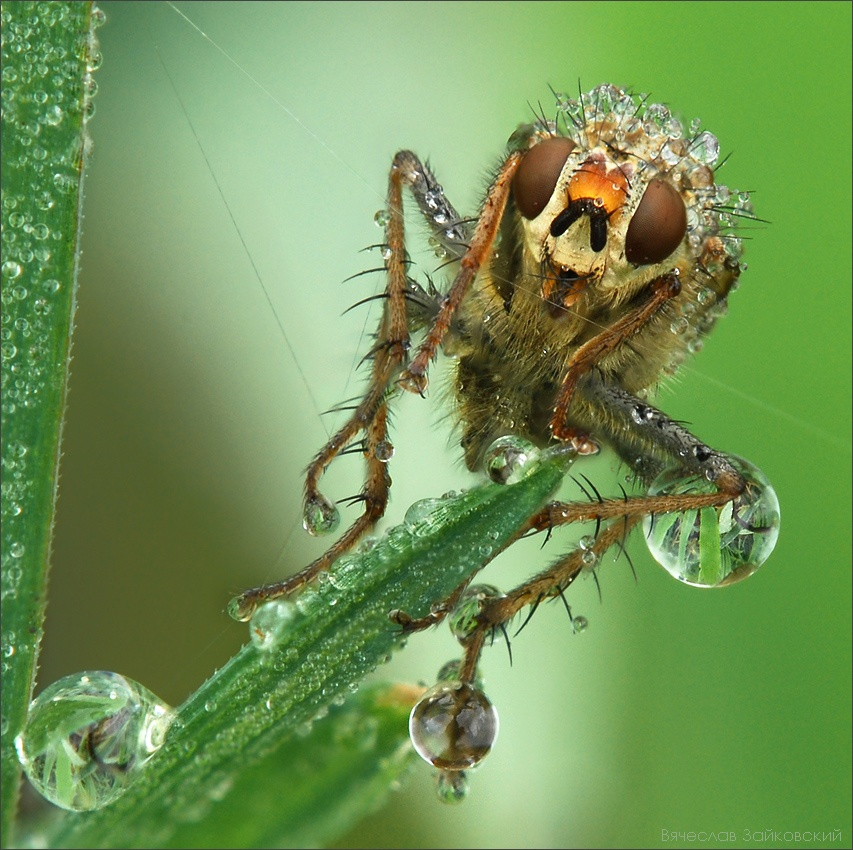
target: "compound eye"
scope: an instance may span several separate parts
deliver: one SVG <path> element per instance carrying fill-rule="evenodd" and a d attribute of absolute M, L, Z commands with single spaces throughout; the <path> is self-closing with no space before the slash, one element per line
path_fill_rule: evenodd
<path fill-rule="evenodd" d="M 625 255 L 627 260 L 635 265 L 658 264 L 672 254 L 683 240 L 687 227 L 687 221 L 685 205 L 678 191 L 668 183 L 662 180 L 653 180 L 648 185 L 639 205 L 630 222 L 625 238 Z"/>
<path fill-rule="evenodd" d="M 550 200 L 567 159 L 576 146 L 575 142 L 566 138 L 554 137 L 541 142 L 527 152 L 518 167 L 513 179 L 512 190 L 515 203 L 521 215 L 530 220 L 538 216 Z"/>

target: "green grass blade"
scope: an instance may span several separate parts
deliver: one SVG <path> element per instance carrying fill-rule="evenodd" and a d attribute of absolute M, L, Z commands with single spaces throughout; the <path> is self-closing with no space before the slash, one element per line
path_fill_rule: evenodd
<path fill-rule="evenodd" d="M 91 2 L 7 2 L 2 4 L 2 75 L 3 79 L 2 126 L 2 437 L 2 836 L 8 842 L 17 802 L 20 769 L 12 740 L 23 726 L 32 690 L 44 618 L 49 551 L 54 518 L 61 424 L 67 384 L 72 317 L 74 312 L 80 195 L 84 146 L 84 78 L 90 58 Z"/>
<path fill-rule="evenodd" d="M 165 846 L 176 848 L 210 846 L 212 836 L 216 845 L 223 848 L 264 847 L 321 847 L 354 826 L 365 814 L 381 804 L 399 779 L 418 759 L 408 742 L 407 719 L 415 693 L 412 688 L 373 686 L 353 695 L 340 707 L 332 707 L 328 717 L 316 723 L 309 737 L 293 737 L 288 745 L 263 758 L 255 768 L 242 774 L 219 806 L 202 803 L 201 815 L 207 807 L 211 811 L 201 822 L 181 824 Z"/>
<path fill-rule="evenodd" d="M 299 596 L 296 612 L 275 648 L 263 651 L 249 643 L 181 706 L 164 746 L 145 766 L 123 796 L 107 807 L 84 815 L 67 814 L 46 842 L 53 847 L 150 847 L 173 844 L 186 822 L 188 814 L 212 805 L 225 788 L 255 781 L 249 778 L 259 763 L 277 752 L 285 760 L 294 735 L 307 735 L 312 723 L 403 643 L 399 630 L 388 618 L 389 611 L 399 607 L 415 618 L 426 615 L 434 603 L 447 597 L 457 585 L 480 569 L 490 553 L 499 550 L 552 495 L 561 482 L 566 466 L 564 458 L 549 456 L 531 466 L 530 473 L 517 484 L 502 486 L 489 483 L 456 497 L 430 502 L 428 511 L 414 505 L 407 523 L 392 529 L 371 551 L 338 560 L 329 579 Z M 366 814 L 374 805 L 357 788 L 361 780 L 357 771 L 329 784 L 326 793 L 361 802 L 349 808 L 352 818 Z M 324 761 L 310 748 L 324 746 L 322 736 L 310 735 L 305 742 L 308 760 Z M 220 846 L 216 830 L 200 826 L 195 841 L 205 831 L 207 846 Z M 352 741 L 339 743 L 342 763 L 352 760 Z M 278 780 L 284 790 L 303 780 L 293 777 Z M 298 821 L 305 830 L 305 816 Z"/>

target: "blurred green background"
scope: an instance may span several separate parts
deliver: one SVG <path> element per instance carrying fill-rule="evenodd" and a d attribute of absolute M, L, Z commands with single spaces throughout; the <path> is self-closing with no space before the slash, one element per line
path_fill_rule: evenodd
<path fill-rule="evenodd" d="M 549 85 L 571 92 L 607 81 L 649 92 L 688 119 L 698 115 L 732 156 L 718 178 L 731 187 L 753 190 L 756 212 L 772 224 L 749 227 L 745 274 L 726 317 L 659 404 L 712 445 L 747 457 L 765 471 L 777 489 L 784 517 L 777 550 L 759 575 L 732 589 L 708 593 L 680 585 L 653 564 L 639 539 L 632 541 L 638 583 L 624 561 L 601 568 L 602 605 L 591 581 L 571 588 L 570 603 L 591 622 L 586 634 L 573 637 L 561 606 L 543 606 L 513 646 L 514 666 L 499 645 L 484 660 L 487 690 L 501 712 L 501 735 L 461 808 L 439 805 L 425 764 L 386 806 L 341 840 L 340 846 L 457 847 L 661 846 L 663 831 L 792 831 L 850 832 L 850 3 L 178 3 L 221 51 L 164 3 L 107 2 L 85 210 L 81 284 L 48 619 L 38 687 L 79 669 L 110 669 L 129 675 L 176 705 L 245 640 L 245 627 L 230 622 L 222 610 L 231 593 L 301 567 L 323 548 L 299 529 L 301 470 L 336 421 L 317 416 L 361 387 L 352 370 L 376 316 L 341 310 L 381 286 L 379 276 L 340 281 L 380 261 L 358 250 L 381 239 L 371 217 L 383 205 L 389 159 L 406 146 L 431 160 L 450 197 L 462 211 L 474 211 L 487 173 L 514 128 L 538 101 L 551 108 Z M 405 398 L 396 417 L 392 521 L 414 500 L 469 484 L 438 404 Z M 381 675 L 409 681 L 428 680 L 457 652 L 448 631 L 417 636 Z M 483 579 L 512 587 L 561 550 L 555 541 L 541 554 L 536 541 L 492 566 Z M 358 491 L 360 462 L 343 459 L 329 477 L 328 494 L 340 497 Z M 584 468 L 605 492 L 616 492 L 614 464 L 608 458 Z M 421 273 L 433 270 L 435 259 L 415 252 Z"/>

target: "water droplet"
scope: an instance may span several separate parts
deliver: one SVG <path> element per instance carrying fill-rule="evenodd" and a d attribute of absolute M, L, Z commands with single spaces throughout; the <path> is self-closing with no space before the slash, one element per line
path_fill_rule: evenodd
<path fill-rule="evenodd" d="M 30 704 L 25 730 L 15 740 L 19 758 L 31 782 L 44 797 L 57 806 L 74 811 L 94 810 L 113 802 L 140 773 L 144 764 L 162 745 L 174 714 L 173 710 L 137 682 L 112 672 L 96 671 L 64 677 L 48 687 Z"/>
<path fill-rule="evenodd" d="M 63 120 L 64 114 L 62 109 L 58 105 L 53 105 L 45 110 L 42 116 L 44 123 L 51 126 L 57 126 Z"/>
<path fill-rule="evenodd" d="M 646 405 L 638 404 L 631 409 L 631 417 L 634 422 L 640 425 L 646 424 L 654 419 L 655 412 L 654 409 Z"/>
<path fill-rule="evenodd" d="M 589 568 L 594 566 L 597 562 L 598 558 L 595 552 L 591 550 L 587 549 L 582 551 L 581 560 L 585 568 Z"/>
<path fill-rule="evenodd" d="M 409 720 L 410 737 L 415 750 L 426 762 L 445 770 L 463 770 L 477 765 L 490 751 L 496 739 L 499 725 L 497 711 L 482 691 L 468 684 L 443 682 L 430 689 L 413 708 Z"/>
<path fill-rule="evenodd" d="M 476 628 L 478 624 L 477 618 L 486 603 L 505 596 L 498 588 L 487 584 L 473 584 L 466 589 L 448 616 L 448 624 L 455 637 L 463 644 Z"/>
<path fill-rule="evenodd" d="M 373 453 L 376 459 L 383 463 L 390 461 L 394 454 L 395 448 L 388 440 L 382 440 L 375 445 Z"/>
<path fill-rule="evenodd" d="M 695 138 L 690 147 L 690 155 L 698 162 L 710 166 L 715 164 L 719 156 L 720 147 L 717 138 L 708 131 L 704 131 Z"/>
<path fill-rule="evenodd" d="M 448 683 L 457 684 L 461 681 L 460 676 L 460 670 L 463 663 L 461 659 L 455 659 L 447 662 L 439 669 L 436 679 L 436 683 Z M 473 682 L 474 686 L 482 690 L 484 686 L 484 680 L 478 667 L 474 672 Z"/>
<path fill-rule="evenodd" d="M 257 609 L 250 621 L 250 636 L 253 643 L 260 650 L 269 650 L 279 643 L 289 624 L 297 614 L 297 608 L 293 602 L 283 599 L 278 599 L 266 603 Z"/>
<path fill-rule="evenodd" d="M 776 493 L 763 473 L 750 462 L 735 456 L 728 458 L 746 480 L 746 489 L 738 498 L 720 507 L 710 507 L 678 513 L 659 513 L 644 520 L 645 539 L 652 555 L 671 575 L 683 582 L 700 587 L 718 587 L 733 584 L 753 574 L 768 558 L 776 544 L 780 525 L 780 509 Z M 656 478 L 649 490 L 650 495 L 700 493 L 713 493 L 717 489 L 701 475 L 687 474 L 677 467 L 671 467 Z"/>
<path fill-rule="evenodd" d="M 12 557 L 17 559 L 22 557 L 25 553 L 25 548 L 23 544 L 19 542 L 13 542 L 9 547 L 9 553 Z"/>
<path fill-rule="evenodd" d="M 75 190 L 79 181 L 75 176 L 61 173 L 56 173 L 53 178 L 54 184 L 58 190 L 66 194 L 68 194 Z"/>
<path fill-rule="evenodd" d="M 229 602 L 226 609 L 229 616 L 233 619 L 239 622 L 248 622 L 258 608 L 258 602 L 252 598 L 246 599 L 243 595 L 232 598 Z"/>
<path fill-rule="evenodd" d="M 340 515 L 336 505 L 318 493 L 305 502 L 303 517 L 303 526 L 306 531 L 313 536 L 321 536 L 335 531 L 340 521 Z"/>
<path fill-rule="evenodd" d="M 437 510 L 441 509 L 444 503 L 441 499 L 430 498 L 417 501 L 410 506 L 407 510 L 404 519 L 404 524 L 411 527 L 418 526 L 422 526 L 429 527 L 434 516 Z"/>
<path fill-rule="evenodd" d="M 572 620 L 572 626 L 574 633 L 581 633 L 585 631 L 588 627 L 588 621 L 585 617 L 581 616 L 575 616 Z"/>
<path fill-rule="evenodd" d="M 14 279 L 21 275 L 22 269 L 18 263 L 12 260 L 7 260 L 0 268 L 3 276 L 10 279 Z"/>
<path fill-rule="evenodd" d="M 209 713 L 215 712 L 217 708 L 217 703 L 213 700 L 209 700 L 204 703 L 204 710 Z"/>
<path fill-rule="evenodd" d="M 442 770 L 437 773 L 436 780 L 436 791 L 439 801 L 450 804 L 457 804 L 463 801 L 467 796 L 469 789 L 469 785 L 466 773 L 460 770 Z"/>
<path fill-rule="evenodd" d="M 429 237 L 428 243 L 432 249 L 435 256 L 439 259 L 447 259 L 448 253 L 444 246 L 434 237 Z"/>
<path fill-rule="evenodd" d="M 390 215 L 388 211 L 384 209 L 381 209 L 376 212 L 374 216 L 374 221 L 377 226 L 381 228 L 385 228 L 390 220 Z"/>
<path fill-rule="evenodd" d="M 684 317 L 682 316 L 675 319 L 671 322 L 670 329 L 673 334 L 679 335 L 685 333 L 689 326 L 689 321 Z"/>
<path fill-rule="evenodd" d="M 484 467 L 490 479 L 496 483 L 503 484 L 511 484 L 516 483 L 524 477 L 527 465 L 538 457 L 539 451 L 529 441 L 513 436 L 505 436 L 497 439 L 489 446 L 484 456 Z"/>

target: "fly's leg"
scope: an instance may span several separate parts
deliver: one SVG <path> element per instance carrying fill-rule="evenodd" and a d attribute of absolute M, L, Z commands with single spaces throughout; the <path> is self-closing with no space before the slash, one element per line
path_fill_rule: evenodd
<path fill-rule="evenodd" d="M 635 310 L 625 315 L 605 330 L 581 346 L 573 355 L 559 391 L 550 425 L 551 431 L 556 438 L 564 441 L 575 440 L 580 442 L 579 453 L 590 453 L 581 449 L 587 438 L 567 424 L 567 416 L 580 379 L 587 374 L 606 356 L 640 330 L 674 297 L 680 293 L 681 287 L 677 273 L 670 273 L 651 282 L 649 289 L 649 298 Z"/>
<path fill-rule="evenodd" d="M 372 352 L 372 371 L 366 393 L 349 419 L 320 450 L 306 470 L 305 495 L 305 514 L 309 524 L 314 524 L 319 528 L 336 514 L 336 507 L 320 492 L 319 482 L 328 466 L 360 434 L 364 434 L 364 450 L 367 466 L 365 484 L 359 498 L 364 507 L 361 515 L 327 551 L 301 571 L 283 581 L 245 590 L 232 604 L 231 611 L 238 620 L 248 620 L 261 603 L 295 592 L 327 569 L 339 557 L 348 551 L 385 513 L 390 485 L 387 460 L 381 450 L 387 440 L 387 403 L 407 356 L 410 345 L 407 297 L 411 286 L 406 271 L 407 258 L 405 249 L 402 198 L 402 188 L 407 183 L 409 171 L 401 166 L 399 153 L 391 167 L 388 192 L 388 219 L 386 225 L 386 258 L 387 280 L 383 315 L 377 335 L 378 342 Z"/>
<path fill-rule="evenodd" d="M 590 564 L 600 563 L 604 554 L 615 545 L 620 546 L 631 530 L 645 517 L 722 507 L 746 494 L 748 482 L 731 459 L 702 443 L 685 428 L 657 410 L 621 389 L 596 379 L 585 381 L 579 389 L 587 402 L 607 406 L 614 431 L 637 428 L 658 461 L 653 467 L 675 462 L 683 468 L 685 475 L 695 475 L 715 485 L 713 492 L 690 492 L 591 500 L 583 502 L 552 502 L 533 517 L 518 536 L 534 531 L 542 531 L 576 522 L 595 521 L 598 525 L 593 546 L 570 551 L 540 573 L 505 595 L 483 601 L 476 619 L 476 626 L 465 639 L 465 652 L 460 675 L 462 681 L 473 683 L 479 658 L 486 640 L 524 608 L 531 605 L 533 611 L 542 601 L 560 596 Z M 642 410 L 642 425 L 637 423 L 635 415 L 638 409 Z"/>
<path fill-rule="evenodd" d="M 328 568 L 336 559 L 347 552 L 385 513 L 390 485 L 387 460 L 382 451 L 387 444 L 387 405 L 406 362 L 410 345 L 410 328 L 430 322 L 449 321 L 453 310 L 447 311 L 448 298 L 457 304 L 492 244 L 516 162 L 501 171 L 501 201 L 487 201 L 487 225 L 480 223 L 474 231 L 472 245 L 468 247 L 469 227 L 461 221 L 429 168 L 411 151 L 400 151 L 394 158 L 389 176 L 386 248 L 387 281 L 383 315 L 372 354 L 373 368 L 366 393 L 347 422 L 337 431 L 315 457 L 306 470 L 305 509 L 309 524 L 331 524 L 337 508 L 319 491 L 320 480 L 331 462 L 362 433 L 367 467 L 365 483 L 359 498 L 364 507 L 361 515 L 329 549 L 304 569 L 283 581 L 246 590 L 233 601 L 230 611 L 238 620 L 248 620 L 261 603 L 295 592 Z M 409 279 L 406 272 L 408 260 L 405 247 L 402 196 L 404 187 L 408 188 L 439 242 L 455 257 L 462 261 L 463 269 L 441 307 L 435 307 L 427 294 Z"/>
<path fill-rule="evenodd" d="M 423 395 L 427 385 L 427 370 L 451 325 L 452 318 L 482 265 L 490 255 L 491 249 L 498 232 L 510 193 L 512 179 L 521 160 L 522 152 L 513 152 L 506 158 L 489 190 L 467 249 L 460 259 L 460 269 L 447 294 L 442 298 L 439 309 L 420 348 L 400 379 L 400 384 L 404 389 Z"/>

